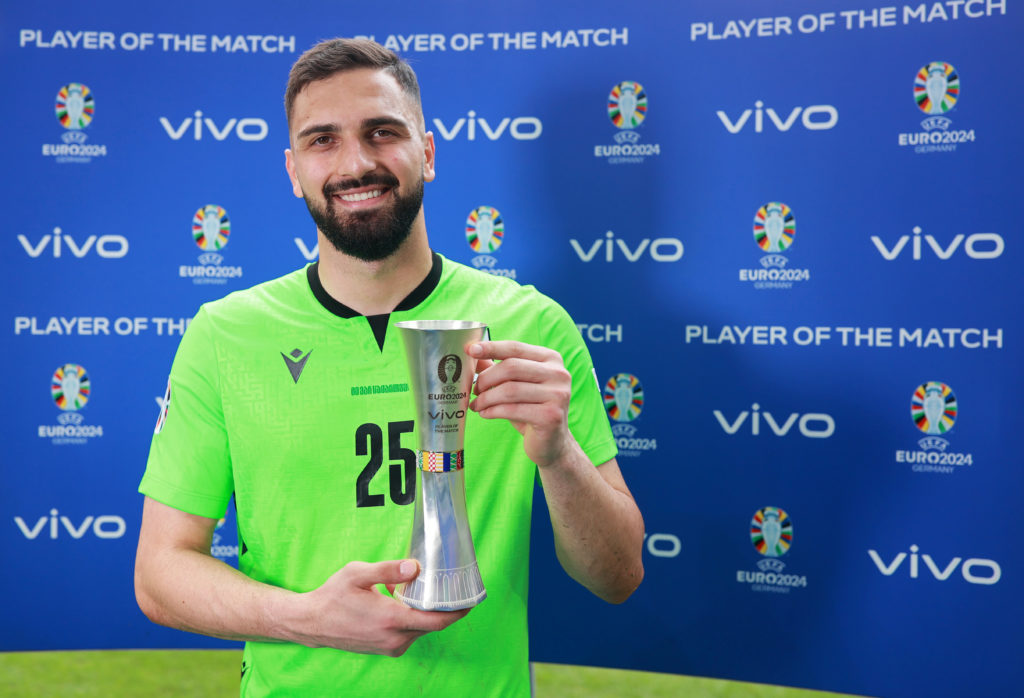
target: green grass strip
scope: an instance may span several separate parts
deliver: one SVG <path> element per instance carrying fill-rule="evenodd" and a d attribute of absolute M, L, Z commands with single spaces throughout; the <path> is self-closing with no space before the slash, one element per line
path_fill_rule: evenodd
<path fill-rule="evenodd" d="M 118 698 L 122 697 L 141 698 L 227 698 L 238 694 L 241 652 L 237 650 L 132 650 L 124 651 L 0 652 L 0 698 Z M 645 672 L 550 664 L 535 664 L 536 698 L 619 698 L 626 696 L 649 698 L 840 698 L 840 694 L 729 681 Z"/>

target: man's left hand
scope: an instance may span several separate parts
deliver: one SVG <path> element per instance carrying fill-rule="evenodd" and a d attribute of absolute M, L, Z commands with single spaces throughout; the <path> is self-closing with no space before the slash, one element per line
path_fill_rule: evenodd
<path fill-rule="evenodd" d="M 479 342 L 468 346 L 468 353 L 477 360 L 478 377 L 474 388 L 475 398 L 469 407 L 486 419 L 505 418 L 523 435 L 525 451 L 530 460 L 542 468 L 557 462 L 572 448 L 573 440 L 568 428 L 567 418 L 571 396 L 572 380 L 559 352 L 543 347 L 508 340 Z"/>

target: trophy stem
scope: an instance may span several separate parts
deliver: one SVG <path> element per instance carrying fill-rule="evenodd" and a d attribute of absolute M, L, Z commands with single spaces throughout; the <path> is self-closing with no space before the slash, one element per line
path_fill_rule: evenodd
<path fill-rule="evenodd" d="M 456 610 L 475 606 L 487 596 L 478 567 L 467 516 L 462 452 L 442 453 L 421 451 L 418 455 L 420 466 L 419 488 L 415 502 L 413 530 L 408 556 L 420 561 L 420 573 L 415 581 L 397 586 L 395 597 L 412 607 L 422 610 Z"/>
<path fill-rule="evenodd" d="M 416 580 L 397 586 L 394 597 L 411 607 L 431 611 L 451 611 L 475 606 L 487 596 L 478 567 L 466 507 L 463 446 L 466 417 L 476 361 L 466 353 L 466 346 L 483 338 L 486 326 L 481 323 L 456 321 L 417 321 L 395 323 L 401 332 L 410 373 L 410 386 L 416 409 L 420 449 L 416 452 L 419 471 L 408 557 L 419 560 L 420 573 Z"/>

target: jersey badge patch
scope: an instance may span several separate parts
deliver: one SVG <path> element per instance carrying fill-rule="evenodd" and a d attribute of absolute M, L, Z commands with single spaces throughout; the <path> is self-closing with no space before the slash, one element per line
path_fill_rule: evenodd
<path fill-rule="evenodd" d="M 296 385 L 310 355 L 312 350 L 303 354 L 302 350 L 296 348 L 291 351 L 289 355 L 282 352 L 281 354 L 285 361 L 286 365 L 293 380 Z"/>

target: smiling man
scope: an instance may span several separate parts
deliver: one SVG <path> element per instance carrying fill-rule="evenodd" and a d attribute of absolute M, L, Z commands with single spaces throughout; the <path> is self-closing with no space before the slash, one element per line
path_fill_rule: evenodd
<path fill-rule="evenodd" d="M 134 576 L 139 607 L 156 623 L 217 637 L 246 640 L 240 693 L 244 696 L 526 696 L 530 694 L 526 617 L 530 517 L 535 477 L 539 475 L 554 531 L 557 556 L 567 573 L 605 601 L 623 602 L 642 580 L 643 522 L 615 461 L 616 450 L 586 347 L 573 322 L 560 306 L 533 289 L 453 263 L 430 250 L 422 205 L 424 183 L 435 179 L 435 140 L 425 129 L 415 74 L 397 55 L 370 41 L 336 39 L 319 44 L 299 58 L 291 72 L 285 98 L 290 140 L 285 163 L 295 195 L 304 199 L 318 229 L 320 260 L 301 270 L 203 306 L 187 330 L 172 366 L 168 392 L 140 489 L 146 496 Z M 455 318 L 485 322 L 493 339 L 470 346 L 479 374 L 466 427 L 466 487 L 471 529 L 488 598 L 470 611 L 428 612 L 408 608 L 384 591 L 418 576 L 418 561 L 405 559 L 415 494 L 414 409 L 406 384 L 404 354 L 392 322 Z M 239 570 L 209 555 L 213 530 L 234 495 L 238 514 Z"/>

